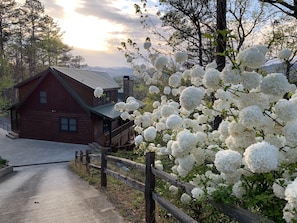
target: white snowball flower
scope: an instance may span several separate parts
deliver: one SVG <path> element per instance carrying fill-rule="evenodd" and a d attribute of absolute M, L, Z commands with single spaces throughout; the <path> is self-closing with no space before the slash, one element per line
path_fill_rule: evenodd
<path fill-rule="evenodd" d="M 173 96 L 177 96 L 180 92 L 179 93 L 179 89 L 175 88 L 172 89 L 172 94 Z"/>
<path fill-rule="evenodd" d="M 189 195 L 185 193 L 183 193 L 180 200 L 181 200 L 182 203 L 187 204 L 191 201 L 191 197 Z"/>
<path fill-rule="evenodd" d="M 181 128 L 183 124 L 183 120 L 180 116 L 176 114 L 173 114 L 169 116 L 166 121 L 166 125 L 168 129 L 177 129 Z"/>
<path fill-rule="evenodd" d="M 192 149 L 196 147 L 196 145 L 198 142 L 198 140 L 195 134 L 191 133 L 190 131 L 185 129 L 186 130 L 180 131 L 177 135 L 176 139 L 178 143 L 178 144 L 182 151 L 187 152 L 191 151 Z"/>
<path fill-rule="evenodd" d="M 182 77 L 185 81 L 186 80 L 190 79 L 191 75 L 191 71 L 190 70 L 186 70 L 182 73 Z"/>
<path fill-rule="evenodd" d="M 238 84 L 242 82 L 242 77 L 237 69 L 233 69 L 232 66 L 233 65 L 227 65 L 220 74 L 221 76 L 220 78 L 222 79 L 223 83 L 228 84 Z"/>
<path fill-rule="evenodd" d="M 180 103 L 182 107 L 188 110 L 194 110 L 201 102 L 201 101 L 205 94 L 205 90 L 201 88 L 197 88 L 197 87 L 196 87 L 193 86 L 185 88 L 181 93 L 180 98 Z"/>
<path fill-rule="evenodd" d="M 257 47 L 253 47 L 242 51 L 237 55 L 237 61 L 241 63 L 241 65 L 246 66 L 252 68 L 260 68 L 265 62 L 265 56 L 262 52 L 257 49 Z"/>
<path fill-rule="evenodd" d="M 286 145 L 293 147 L 296 147 L 297 145 L 297 120 L 294 121 L 286 124 L 283 130 L 284 132 L 284 136 L 286 140 Z"/>
<path fill-rule="evenodd" d="M 141 135 L 137 135 L 134 140 L 135 141 L 135 145 L 138 147 L 143 141 L 143 136 Z"/>
<path fill-rule="evenodd" d="M 155 128 L 156 127 L 151 126 L 149 127 L 148 128 L 144 130 L 143 134 L 146 141 L 153 141 L 156 137 L 157 132 Z"/>
<path fill-rule="evenodd" d="M 230 122 L 225 120 L 223 120 L 220 124 L 218 130 L 222 136 L 227 137 L 229 136 L 228 127 Z"/>
<path fill-rule="evenodd" d="M 126 109 L 129 111 L 134 111 L 138 109 L 139 108 L 139 104 L 135 99 L 134 101 L 132 100 L 127 103 L 126 104 Z"/>
<path fill-rule="evenodd" d="M 170 115 L 174 114 L 175 110 L 172 106 L 168 105 L 163 105 L 161 108 L 161 113 L 162 117 L 166 117 L 165 118 L 170 116 Z"/>
<path fill-rule="evenodd" d="M 193 148 L 191 151 L 191 155 L 194 157 L 196 165 L 203 165 L 205 161 L 206 155 L 205 150 L 200 148 Z"/>
<path fill-rule="evenodd" d="M 100 87 L 96 87 L 96 89 L 94 91 L 94 97 L 100 98 L 103 94 L 103 89 Z"/>
<path fill-rule="evenodd" d="M 264 55 L 268 52 L 269 49 L 264 45 L 256 45 L 255 47 Z"/>
<path fill-rule="evenodd" d="M 197 78 L 197 77 L 202 79 L 203 75 L 204 77 L 205 71 L 200 65 L 195 65 L 195 66 L 191 68 L 191 74 L 190 72 L 191 78 Z"/>
<path fill-rule="evenodd" d="M 126 108 L 126 103 L 122 102 L 117 102 L 119 103 L 116 103 L 114 108 L 116 109 L 114 110 L 120 111 L 124 111 Z"/>
<path fill-rule="evenodd" d="M 177 63 L 181 63 L 185 62 L 188 58 L 188 54 L 185 52 L 176 52 L 175 55 L 175 60 Z"/>
<path fill-rule="evenodd" d="M 242 158 L 241 154 L 235 151 L 229 150 L 221 150 L 216 153 L 214 163 L 218 171 L 225 173 L 231 173 L 235 171 L 241 166 L 242 162 Z"/>
<path fill-rule="evenodd" d="M 289 203 L 287 203 L 283 210 L 283 220 L 284 218 L 287 223 L 292 223 L 293 221 L 296 222 L 297 220 L 296 208 L 293 204 Z"/>
<path fill-rule="evenodd" d="M 168 83 L 169 85 L 170 86 L 175 88 L 180 86 L 182 77 L 182 73 L 181 72 L 177 72 L 173 74 L 169 77 Z"/>
<path fill-rule="evenodd" d="M 161 91 L 160 90 L 158 87 L 153 85 L 154 86 L 150 86 L 149 89 L 149 93 L 152 94 L 157 94 Z"/>
<path fill-rule="evenodd" d="M 177 187 L 173 185 L 172 184 L 169 188 L 170 193 L 174 195 L 178 194 L 178 189 L 179 191 L 178 187 Z"/>
<path fill-rule="evenodd" d="M 248 147 L 244 153 L 244 160 L 247 165 L 248 168 L 254 173 L 264 173 L 272 171 L 277 169 L 279 161 L 279 153 L 278 149 L 274 146 L 264 141 L 262 141 L 254 144 Z"/>
<path fill-rule="evenodd" d="M 217 68 L 217 64 L 215 60 L 214 61 L 206 65 L 206 70 L 209 69 L 216 69 Z"/>
<path fill-rule="evenodd" d="M 260 85 L 260 90 L 265 94 L 282 97 L 287 91 L 290 85 L 286 77 L 281 73 L 271 73 L 264 77 Z"/>
<path fill-rule="evenodd" d="M 125 112 L 122 112 L 120 116 L 123 121 L 124 119 L 124 121 L 130 118 L 128 117 L 130 116 L 128 112 L 127 111 L 123 111 Z"/>
<path fill-rule="evenodd" d="M 168 63 L 168 59 L 167 58 L 163 56 L 159 56 L 156 60 L 154 64 L 154 65 L 156 68 L 156 69 L 160 70 L 164 68 L 167 64 Z"/>
<path fill-rule="evenodd" d="M 244 126 L 249 129 L 257 128 L 261 126 L 264 120 L 264 116 L 261 109 L 257 106 L 253 105 L 254 106 L 249 106 L 241 110 L 239 114 L 239 123 L 240 123 Z"/>
<path fill-rule="evenodd" d="M 275 196 L 281 199 L 284 199 L 285 197 L 285 188 L 278 183 L 279 182 L 274 182 L 272 186 L 273 192 Z"/>
<path fill-rule="evenodd" d="M 289 184 L 288 185 L 285 190 L 285 198 L 287 201 L 295 206 L 296 209 L 297 207 L 297 177 L 294 181 Z"/>
<path fill-rule="evenodd" d="M 160 102 L 159 101 L 155 101 L 153 104 L 153 108 L 156 108 L 160 106 Z"/>
<path fill-rule="evenodd" d="M 222 177 L 225 181 L 225 183 L 230 185 L 234 184 L 240 180 L 242 175 L 242 173 L 241 169 L 239 169 L 232 172 L 228 173 L 226 173 L 222 172 L 221 175 Z"/>
<path fill-rule="evenodd" d="M 165 95 L 169 95 L 171 92 L 171 88 L 169 86 L 165 86 L 163 92 Z"/>
<path fill-rule="evenodd" d="M 146 49 L 149 49 L 151 46 L 151 42 L 149 41 L 145 41 L 143 46 L 145 50 Z"/>
<path fill-rule="evenodd" d="M 196 187 L 192 189 L 191 193 L 193 198 L 197 199 L 198 200 L 202 199 L 205 195 L 204 191 L 199 187 Z"/>
<path fill-rule="evenodd" d="M 292 51 L 288 49 L 281 49 L 283 50 L 279 51 L 278 56 L 279 59 L 284 60 L 288 60 L 292 54 Z"/>
<path fill-rule="evenodd" d="M 241 73 L 242 79 L 242 83 L 243 87 L 249 90 L 254 89 L 252 88 L 256 88 L 258 87 L 260 83 L 261 77 L 258 73 L 254 72 L 243 72 Z"/>
<path fill-rule="evenodd" d="M 246 194 L 246 190 L 244 188 L 242 184 L 242 181 L 239 181 L 235 183 L 232 188 L 232 193 L 236 198 L 241 199 L 244 194 Z"/>
<path fill-rule="evenodd" d="M 296 119 L 297 104 L 295 104 L 292 100 L 288 100 L 282 99 L 281 100 L 277 102 L 274 108 L 275 110 L 276 115 L 282 120 L 286 122 L 288 122 L 292 121 Z"/>
<path fill-rule="evenodd" d="M 203 78 L 203 84 L 208 88 L 213 89 L 217 89 L 221 86 L 219 86 L 220 80 L 220 72 L 217 70 L 213 68 L 211 69 L 207 69 Z"/>
<path fill-rule="evenodd" d="M 195 160 L 193 156 L 189 155 L 185 156 L 178 158 L 175 160 L 178 164 L 178 167 L 182 168 L 184 171 L 189 172 L 191 171 L 195 162 Z"/>
<path fill-rule="evenodd" d="M 160 160 L 156 160 L 154 164 L 155 164 L 155 168 L 159 170 L 163 171 L 164 168 L 163 165 Z"/>

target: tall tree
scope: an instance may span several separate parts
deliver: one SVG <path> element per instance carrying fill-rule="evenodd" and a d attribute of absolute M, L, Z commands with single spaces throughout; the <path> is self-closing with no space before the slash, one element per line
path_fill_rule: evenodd
<path fill-rule="evenodd" d="M 60 28 L 54 20 L 50 17 L 46 15 L 46 16 L 43 17 L 42 22 L 41 39 L 38 45 L 39 45 L 39 57 L 41 61 L 42 65 L 49 65 L 47 66 L 55 65 L 59 65 L 60 61 L 60 59 L 64 53 L 68 53 L 71 49 L 71 48 L 62 42 L 62 37 L 63 33 L 61 32 Z"/>
<path fill-rule="evenodd" d="M 297 0 L 290 1 L 278 0 L 259 0 L 262 2 L 268 3 L 280 10 L 282 12 L 297 19 Z"/>
<path fill-rule="evenodd" d="M 11 101 L 10 98 L 12 98 L 9 91 L 13 86 L 14 82 L 13 81 L 12 75 L 11 68 L 6 58 L 5 59 L 3 55 L 0 55 L 0 113 L 2 113 L 8 106 Z"/>
<path fill-rule="evenodd" d="M 16 5 L 16 4 L 15 0 L 1 0 L 0 5 L 0 55 L 4 55 L 4 49 L 5 45 L 8 41 L 11 35 L 11 29 L 10 31 L 11 22 L 10 17 L 12 16 L 13 10 Z"/>
<path fill-rule="evenodd" d="M 42 24 L 42 20 L 44 15 L 44 7 L 39 0 L 26 0 L 25 4 L 22 7 L 26 14 L 25 20 L 27 29 L 27 43 L 25 48 L 26 50 L 26 57 L 28 64 L 29 68 L 29 72 L 33 75 L 37 72 L 37 61 L 38 43 L 40 40 L 40 36 Z"/>
<path fill-rule="evenodd" d="M 226 50 L 226 41 L 227 43 L 226 35 L 223 34 L 226 33 L 227 28 L 226 19 L 226 0 L 217 0 L 217 17 L 216 15 L 217 33 L 218 33 L 217 38 L 216 58 L 216 62 L 218 66 L 218 70 L 222 71 L 225 66 L 226 61 L 226 57 L 224 54 L 224 53 Z"/>
<path fill-rule="evenodd" d="M 150 25 L 150 21 L 155 21 L 148 19 L 150 13 L 146 10 L 147 4 L 146 0 L 140 0 L 144 4 L 135 6 L 136 10 L 141 16 L 141 23 L 145 24 L 145 28 L 152 27 L 156 27 L 154 34 L 162 35 L 163 39 L 175 50 L 183 50 L 188 52 L 189 56 L 189 65 L 197 64 L 204 65 L 216 59 L 220 70 L 224 65 L 225 56 L 228 56 L 231 61 L 235 59 L 237 52 L 243 47 L 246 40 L 263 20 L 264 15 L 263 4 L 258 4 L 256 7 L 248 1 L 236 0 L 215 0 L 194 1 L 188 0 L 161 0 L 158 14 L 162 22 L 162 26 L 167 28 L 166 32 L 160 31 L 159 26 Z M 167 39 L 165 35 L 170 33 Z"/>

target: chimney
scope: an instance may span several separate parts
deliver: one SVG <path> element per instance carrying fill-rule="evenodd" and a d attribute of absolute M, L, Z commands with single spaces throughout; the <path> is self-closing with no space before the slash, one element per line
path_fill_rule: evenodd
<path fill-rule="evenodd" d="M 133 92 L 133 88 L 134 82 L 133 78 L 132 78 L 128 76 L 124 76 L 123 79 L 123 100 L 126 101 L 126 100 L 129 96 L 133 96 L 134 95 Z"/>

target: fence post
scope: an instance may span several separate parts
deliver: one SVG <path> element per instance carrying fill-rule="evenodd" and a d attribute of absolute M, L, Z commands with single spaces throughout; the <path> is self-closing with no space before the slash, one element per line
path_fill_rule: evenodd
<path fill-rule="evenodd" d="M 107 163 L 106 156 L 108 152 L 108 149 L 101 149 L 101 185 L 102 187 L 106 187 L 107 185 L 107 177 L 105 171 L 107 167 Z"/>
<path fill-rule="evenodd" d="M 83 161 L 83 152 L 84 151 L 80 150 L 80 162 L 82 165 Z"/>
<path fill-rule="evenodd" d="M 89 174 L 90 172 L 90 167 L 89 169 L 90 159 L 90 151 L 88 150 L 86 150 L 86 169 Z"/>
<path fill-rule="evenodd" d="M 153 200 L 152 193 L 155 189 L 155 177 L 152 172 L 151 167 L 154 167 L 155 158 L 155 154 L 154 152 L 150 152 L 146 154 L 146 170 L 145 189 L 145 204 L 146 218 L 146 222 L 149 223 L 155 223 L 155 201 Z"/>
<path fill-rule="evenodd" d="M 75 162 L 77 162 L 78 155 L 78 151 L 75 151 Z"/>

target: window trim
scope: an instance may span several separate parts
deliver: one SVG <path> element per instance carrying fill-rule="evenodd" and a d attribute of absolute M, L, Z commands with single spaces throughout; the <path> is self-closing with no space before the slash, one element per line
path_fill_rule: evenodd
<path fill-rule="evenodd" d="M 39 93 L 39 100 L 40 104 L 47 104 L 47 92 L 43 90 L 42 89 Z"/>
<path fill-rule="evenodd" d="M 59 128 L 61 132 L 65 132 L 74 133 L 78 132 L 78 123 L 77 118 L 69 117 L 60 117 L 59 122 Z M 72 121 L 76 121 L 75 122 L 74 124 L 69 123 Z M 66 121 L 66 123 L 62 123 L 62 120 Z M 75 127 L 75 130 L 70 129 L 72 128 Z M 68 128 L 67 129 L 63 128 L 63 126 Z"/>

